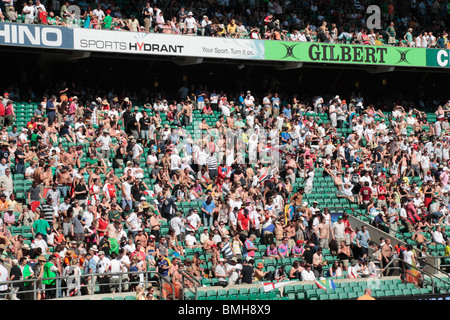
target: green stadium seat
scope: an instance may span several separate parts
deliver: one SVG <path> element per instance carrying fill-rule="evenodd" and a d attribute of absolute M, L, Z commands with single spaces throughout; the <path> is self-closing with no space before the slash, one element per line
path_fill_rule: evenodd
<path fill-rule="evenodd" d="M 339 298 L 339 297 L 336 293 L 332 293 L 328 295 L 331 301 L 332 300 L 338 300 Z"/>
<path fill-rule="evenodd" d="M 402 296 L 403 294 L 403 290 L 401 289 L 398 289 L 394 290 L 394 295 L 397 296 Z"/>
<path fill-rule="evenodd" d="M 312 296 L 313 297 L 317 297 L 316 290 L 314 289 L 310 289 L 306 290 L 306 296 L 308 300 L 310 300 Z"/>
<path fill-rule="evenodd" d="M 412 295 L 412 290 L 410 289 L 403 289 L 402 292 L 403 295 L 408 296 Z"/>
<path fill-rule="evenodd" d="M 256 293 L 250 293 L 248 296 L 248 300 L 258 300 L 258 294 Z"/>
<path fill-rule="evenodd" d="M 349 292 L 348 294 L 348 298 L 351 299 L 357 299 L 359 295 L 357 293 L 353 292 Z"/>
<path fill-rule="evenodd" d="M 325 294 L 320 294 L 319 296 L 319 300 L 330 300 L 330 298 L 328 294 L 324 293 Z"/>
<path fill-rule="evenodd" d="M 258 300 L 269 300 L 269 296 L 268 293 L 264 293 L 266 292 L 262 293 L 261 292 L 259 293 L 258 294 Z"/>
<path fill-rule="evenodd" d="M 293 293 L 295 292 L 294 287 L 291 285 L 285 285 L 283 291 L 284 289 L 284 294 L 288 294 Z"/>
<path fill-rule="evenodd" d="M 297 300 L 304 300 L 306 299 L 306 295 L 305 292 L 296 292 L 297 298 Z"/>
<path fill-rule="evenodd" d="M 347 293 L 341 293 L 338 295 L 339 299 L 343 300 L 344 299 L 348 299 L 349 297 Z"/>
<path fill-rule="evenodd" d="M 217 296 L 217 291 L 215 290 L 208 290 L 206 293 L 207 297 Z"/>

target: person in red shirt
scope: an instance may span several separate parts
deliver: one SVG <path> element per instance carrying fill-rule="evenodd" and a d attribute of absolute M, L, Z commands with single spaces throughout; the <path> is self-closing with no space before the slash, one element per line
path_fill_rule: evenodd
<path fill-rule="evenodd" d="M 26 128 L 30 131 L 32 131 L 36 129 L 37 127 L 37 123 L 35 117 L 31 117 L 30 119 L 31 120 L 27 122 Z"/>
<path fill-rule="evenodd" d="M 407 215 L 406 222 L 405 220 L 408 230 L 408 232 L 413 232 L 417 223 L 421 220 L 420 216 L 418 215 L 412 199 L 410 200 L 409 200 L 405 206 L 405 210 Z"/>
<path fill-rule="evenodd" d="M 372 187 L 371 189 L 369 185 L 370 185 L 368 181 L 365 181 L 364 184 L 364 188 L 363 186 L 360 190 L 359 196 L 360 194 L 360 204 L 365 204 L 363 205 L 367 206 L 370 204 L 372 195 Z"/>
<path fill-rule="evenodd" d="M 342 216 L 342 221 L 345 227 L 345 236 L 347 245 L 350 245 L 351 235 L 354 231 L 352 228 L 348 219 L 348 215 L 347 213 L 343 213 Z"/>
<path fill-rule="evenodd" d="M 378 183 L 374 183 L 374 187 L 376 191 L 377 197 L 377 205 L 378 209 L 380 209 L 386 206 L 387 206 L 386 199 L 387 191 L 386 187 L 382 186 L 381 184 L 379 185 Z"/>
<path fill-rule="evenodd" d="M 241 240 L 242 242 L 242 238 L 245 242 L 245 237 L 246 239 L 249 234 L 250 228 L 250 222 L 249 213 L 248 209 L 243 208 L 239 211 L 237 219 L 237 230 L 243 235 Z"/>
<path fill-rule="evenodd" d="M 107 227 L 108 227 L 109 223 L 108 218 L 108 214 L 105 212 L 104 211 L 101 215 L 101 217 L 98 221 L 98 225 L 97 230 L 99 236 L 99 240 L 105 235 Z"/>
<path fill-rule="evenodd" d="M 2 127 L 4 126 L 5 118 L 5 107 L 0 101 L 0 126 Z"/>
<path fill-rule="evenodd" d="M 47 21 L 48 13 L 41 8 L 43 7 L 38 7 L 38 13 L 39 11 L 38 15 L 39 19 L 42 24 L 47 24 Z"/>
<path fill-rule="evenodd" d="M 115 184 L 114 185 L 114 181 L 111 177 L 108 182 L 108 183 L 105 184 L 103 188 L 103 195 L 109 200 L 117 198 Z"/>

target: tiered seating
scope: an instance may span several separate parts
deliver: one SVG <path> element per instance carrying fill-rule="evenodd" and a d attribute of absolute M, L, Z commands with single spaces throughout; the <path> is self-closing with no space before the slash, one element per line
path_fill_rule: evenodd
<path fill-rule="evenodd" d="M 381 298 L 395 296 L 408 296 L 429 294 L 433 293 L 431 287 L 417 288 L 411 283 L 402 283 L 400 279 L 389 279 L 371 282 L 364 280 L 341 281 L 335 281 L 336 288 L 334 290 L 330 289 L 320 289 L 314 284 L 296 281 L 292 284 L 288 284 L 265 293 L 264 287 L 255 287 L 229 288 L 213 287 L 206 289 L 202 288 L 198 290 L 197 295 L 198 300 L 341 300 L 356 299 L 363 294 L 368 285 L 372 290 L 372 296 Z M 193 300 L 195 297 L 194 293 L 186 290 L 185 294 L 186 300 Z M 445 288 L 443 281 L 439 284 Z"/>

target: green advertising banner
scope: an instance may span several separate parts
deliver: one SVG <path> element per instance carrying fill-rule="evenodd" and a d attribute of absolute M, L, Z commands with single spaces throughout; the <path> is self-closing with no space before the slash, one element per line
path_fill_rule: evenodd
<path fill-rule="evenodd" d="M 426 56 L 427 66 L 432 67 L 450 67 L 450 50 L 438 49 L 427 49 Z"/>
<path fill-rule="evenodd" d="M 273 41 L 265 40 L 265 54 L 266 60 L 289 61 L 321 63 L 361 64 L 366 65 L 389 66 L 422 67 L 427 67 L 427 58 L 426 49 L 420 48 L 385 46 L 353 45 L 322 43 L 298 42 Z"/>

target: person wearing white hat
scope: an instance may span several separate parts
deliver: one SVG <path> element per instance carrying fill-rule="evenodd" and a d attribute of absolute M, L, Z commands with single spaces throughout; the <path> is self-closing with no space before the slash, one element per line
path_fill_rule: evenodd
<path fill-rule="evenodd" d="M 208 16 L 204 15 L 202 20 L 200 24 L 201 30 L 201 35 L 204 36 L 205 34 L 205 30 L 206 26 L 211 24 L 213 23 L 209 20 Z"/>
<path fill-rule="evenodd" d="M 185 20 L 186 28 L 186 33 L 189 34 L 195 34 L 197 33 L 197 29 L 199 26 L 198 22 L 197 21 L 193 16 L 193 12 L 189 12 Z"/>
<path fill-rule="evenodd" d="M 110 150 L 113 148 L 112 140 L 107 129 L 102 130 L 102 135 L 97 138 L 96 141 L 100 146 L 99 158 L 104 159 L 109 159 L 110 154 Z"/>
<path fill-rule="evenodd" d="M 214 272 L 215 276 L 218 280 L 217 284 L 221 286 L 225 287 L 229 284 L 228 283 L 226 279 L 228 276 L 227 269 L 226 271 L 225 261 L 227 261 L 223 258 L 220 258 L 218 262 L 219 262 L 216 266 Z"/>

